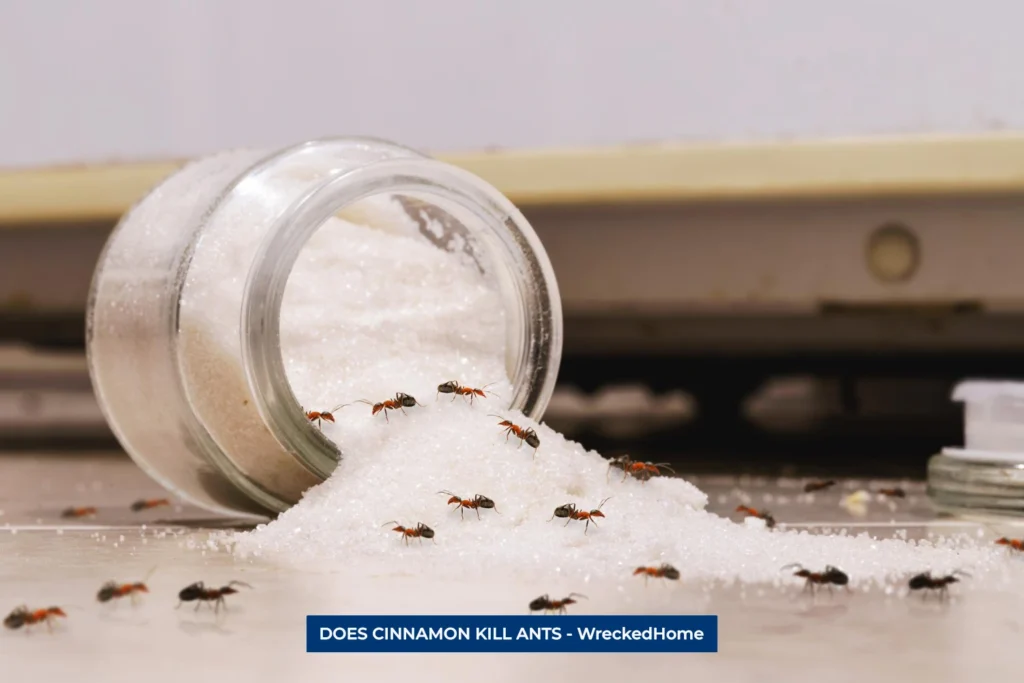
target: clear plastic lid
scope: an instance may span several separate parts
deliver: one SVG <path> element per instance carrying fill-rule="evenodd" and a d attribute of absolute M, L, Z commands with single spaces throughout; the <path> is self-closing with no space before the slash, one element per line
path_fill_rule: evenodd
<path fill-rule="evenodd" d="M 953 389 L 952 400 L 965 403 L 965 441 L 963 449 L 949 449 L 964 454 L 972 452 L 993 452 L 1018 455 L 1024 461 L 1024 382 L 1001 380 L 968 380 L 960 383 Z"/>

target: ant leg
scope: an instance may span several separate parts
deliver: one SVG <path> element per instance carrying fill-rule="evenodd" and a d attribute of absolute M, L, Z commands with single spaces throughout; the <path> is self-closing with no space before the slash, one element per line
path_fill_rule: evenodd
<path fill-rule="evenodd" d="M 387 423 L 389 423 L 388 412 L 388 410 L 384 408 L 383 412 L 385 416 L 386 422 Z"/>
<path fill-rule="evenodd" d="M 201 600 L 197 600 L 195 609 L 193 610 L 197 613 L 200 607 L 203 603 L 204 602 L 200 599 Z"/>
<path fill-rule="evenodd" d="M 573 521 L 573 518 L 571 517 L 570 516 L 567 520 L 567 521 L 564 526 L 568 526 L 569 522 Z"/>
<path fill-rule="evenodd" d="M 478 520 L 481 519 L 479 509 L 479 507 L 475 508 L 476 513 L 478 517 Z"/>

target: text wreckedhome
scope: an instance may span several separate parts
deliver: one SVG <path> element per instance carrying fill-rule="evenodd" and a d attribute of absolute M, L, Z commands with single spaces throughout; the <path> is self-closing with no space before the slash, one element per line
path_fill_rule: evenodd
<path fill-rule="evenodd" d="M 676 629 L 656 627 L 641 629 L 618 628 L 614 629 L 581 628 L 569 629 L 552 626 L 548 627 L 526 627 L 510 630 L 503 627 L 440 627 L 436 628 L 384 627 L 367 628 L 357 627 L 320 628 L 319 639 L 325 640 L 432 641 L 465 641 L 560 640 L 564 637 L 590 641 L 598 640 L 605 641 L 656 641 L 661 640 L 702 641 L 705 633 L 699 629 Z"/>

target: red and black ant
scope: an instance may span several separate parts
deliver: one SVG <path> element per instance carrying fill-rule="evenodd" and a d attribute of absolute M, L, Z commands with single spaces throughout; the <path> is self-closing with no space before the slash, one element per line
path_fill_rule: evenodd
<path fill-rule="evenodd" d="M 612 467 L 623 469 L 623 481 L 630 475 L 644 483 L 652 477 L 661 475 L 661 469 L 665 469 L 674 473 L 673 469 L 669 467 L 667 463 L 658 463 L 634 461 L 627 455 L 616 457 L 609 465 L 609 472 Z"/>
<path fill-rule="evenodd" d="M 27 628 L 38 623 L 42 622 L 46 623 L 48 630 L 52 632 L 52 620 L 56 617 L 67 618 L 66 614 L 60 607 L 51 607 L 42 609 L 30 610 L 25 606 L 21 606 L 10 613 L 4 620 L 4 626 L 9 629 L 18 629 L 23 627 Z"/>
<path fill-rule="evenodd" d="M 919 590 L 929 591 L 933 590 L 938 591 L 940 601 L 946 598 L 948 591 L 948 586 L 959 581 L 959 575 L 970 579 L 970 575 L 964 572 L 958 570 L 949 575 L 938 577 L 933 577 L 930 572 L 925 572 L 914 576 L 909 580 L 908 585 L 911 592 Z M 928 593 L 924 592 L 923 598 L 927 598 Z"/>
<path fill-rule="evenodd" d="M 534 448 L 534 454 L 539 447 L 540 443 L 539 437 L 532 428 L 523 428 L 506 419 L 499 415 L 489 415 L 501 419 L 498 426 L 505 428 L 506 440 L 513 434 L 520 438 L 520 448 L 524 442 L 528 445 Z"/>
<path fill-rule="evenodd" d="M 995 543 L 999 545 L 1003 545 L 1007 546 L 1009 550 L 1019 552 L 1024 551 L 1024 540 L 1007 538 L 1008 537 L 1003 537 L 996 540 Z"/>
<path fill-rule="evenodd" d="M 133 503 L 129 508 L 134 512 L 138 512 L 164 506 L 170 506 L 170 501 L 165 498 L 163 499 L 159 499 L 139 500 Z"/>
<path fill-rule="evenodd" d="M 837 484 L 835 480 L 818 480 L 806 483 L 803 489 L 805 493 L 809 493 L 826 490 Z"/>
<path fill-rule="evenodd" d="M 104 603 L 127 596 L 130 596 L 132 603 L 136 603 L 137 593 L 149 593 L 148 588 L 145 583 L 140 582 L 132 583 L 119 584 L 113 581 L 109 581 L 103 585 L 97 594 L 97 601 Z"/>
<path fill-rule="evenodd" d="M 530 602 L 529 607 L 531 612 L 541 611 L 554 612 L 562 614 L 567 614 L 566 606 L 578 603 L 575 598 L 581 598 L 588 599 L 584 595 L 576 593 L 570 593 L 568 596 L 560 600 L 552 600 L 546 595 L 537 598 Z"/>
<path fill-rule="evenodd" d="M 735 511 L 744 513 L 749 517 L 753 517 L 761 519 L 765 521 L 766 527 L 770 529 L 775 527 L 776 521 L 770 512 L 763 510 L 758 510 L 748 506 L 741 505 L 737 507 Z"/>
<path fill-rule="evenodd" d="M 899 487 L 892 488 L 885 488 L 879 489 L 878 493 L 884 496 L 894 498 L 906 498 L 906 494 L 905 490 Z"/>
<path fill-rule="evenodd" d="M 678 570 L 669 564 L 665 563 L 657 567 L 639 567 L 634 570 L 633 575 L 643 575 L 646 583 L 649 578 L 663 578 L 671 580 L 677 580 L 681 577 Z"/>
<path fill-rule="evenodd" d="M 480 516 L 479 509 L 493 509 L 497 512 L 494 501 L 487 497 L 479 494 L 475 495 L 472 499 L 464 499 L 457 495 L 447 490 L 442 490 L 437 493 L 442 494 L 449 495 L 450 497 L 446 504 L 456 504 L 464 520 L 464 509 L 471 509 L 476 511 L 479 520 Z"/>
<path fill-rule="evenodd" d="M 358 400 L 357 403 L 364 403 L 372 407 L 372 417 L 383 411 L 386 421 L 389 422 L 388 415 L 388 411 L 399 410 L 405 414 L 404 408 L 410 408 L 416 406 L 421 406 L 414 397 L 408 394 L 397 392 L 394 398 L 375 403 L 365 399 Z"/>
<path fill-rule="evenodd" d="M 333 408 L 329 411 L 305 411 L 306 418 L 312 423 L 317 423 L 318 428 L 322 429 L 322 423 L 324 420 L 335 424 L 335 421 L 333 413 L 345 406 L 344 405 L 340 405 Z"/>
<path fill-rule="evenodd" d="M 609 497 L 601 501 L 597 508 L 587 511 L 580 510 L 572 503 L 562 505 L 556 508 L 550 521 L 555 518 L 567 518 L 566 527 L 572 520 L 581 521 L 586 521 L 585 530 L 586 535 L 590 523 L 594 523 L 596 528 L 596 517 L 604 518 L 605 516 L 601 511 L 601 507 L 611 498 Z"/>
<path fill-rule="evenodd" d="M 820 572 L 813 572 L 804 568 L 798 564 L 790 564 L 781 568 L 781 572 L 794 567 L 798 570 L 792 575 L 805 579 L 805 590 L 813 591 L 816 586 L 826 586 L 831 593 L 833 585 L 848 587 L 849 577 L 839 569 L 830 565 L 826 566 L 824 570 Z"/>
<path fill-rule="evenodd" d="M 61 518 L 79 518 L 89 516 L 93 516 L 97 514 L 97 507 L 70 507 L 63 510 L 61 514 Z"/>
<path fill-rule="evenodd" d="M 120 583 L 113 581 L 109 581 L 102 585 L 97 594 L 97 600 L 102 603 L 108 602 L 114 599 L 119 599 L 129 595 L 131 599 L 132 604 L 136 604 L 138 593 L 149 593 L 148 588 L 144 581 L 157 569 L 154 567 L 142 582 Z"/>
<path fill-rule="evenodd" d="M 203 582 L 196 582 L 179 591 L 179 603 L 176 607 L 180 607 L 182 603 L 196 601 L 196 612 L 202 604 L 212 602 L 216 614 L 222 605 L 226 608 L 225 596 L 238 593 L 234 586 L 241 586 L 252 589 L 250 585 L 240 581 L 231 581 L 226 585 L 219 588 L 206 588 Z"/>
<path fill-rule="evenodd" d="M 418 523 L 415 527 L 406 527 L 397 523 L 396 521 L 391 521 L 382 525 L 382 527 L 392 524 L 397 524 L 392 530 L 401 533 L 407 546 L 410 538 L 419 538 L 421 542 L 423 538 L 433 539 L 435 535 L 434 530 L 422 523 Z"/>
<path fill-rule="evenodd" d="M 460 384 L 456 380 L 452 380 L 439 385 L 437 389 L 438 393 L 453 394 L 452 402 L 459 396 L 468 397 L 471 405 L 475 397 L 487 398 L 484 390 L 496 383 L 489 384 L 480 389 L 468 387 Z"/>

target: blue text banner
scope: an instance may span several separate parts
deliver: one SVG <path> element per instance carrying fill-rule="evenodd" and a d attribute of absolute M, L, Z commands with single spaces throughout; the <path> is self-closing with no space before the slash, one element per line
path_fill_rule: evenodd
<path fill-rule="evenodd" d="M 309 615 L 307 619 L 307 652 L 396 653 L 657 653 L 718 652 L 718 618 L 714 615 L 564 615 L 550 616 L 528 615 L 486 616 Z"/>

